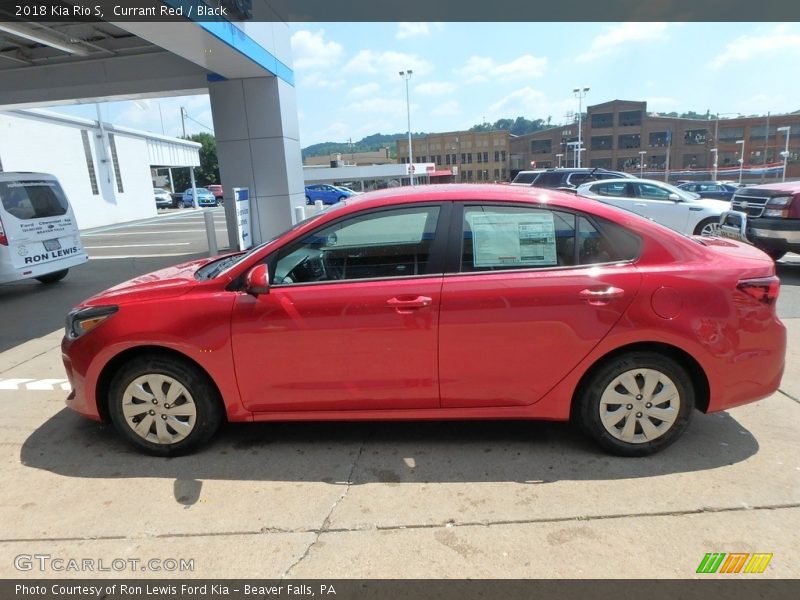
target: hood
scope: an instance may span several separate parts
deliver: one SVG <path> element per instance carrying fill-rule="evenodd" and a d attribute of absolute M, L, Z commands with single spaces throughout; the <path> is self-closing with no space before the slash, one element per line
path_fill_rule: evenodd
<path fill-rule="evenodd" d="M 201 267 L 215 259 L 208 258 L 192 261 L 145 274 L 119 284 L 95 295 L 84 301 L 82 305 L 121 304 L 139 301 L 144 297 L 148 299 L 176 297 L 183 295 L 198 284 L 193 274 Z"/>
<path fill-rule="evenodd" d="M 731 210 L 731 203 L 727 200 L 723 200 L 708 198 L 699 198 L 690 202 L 696 205 L 700 205 L 708 209 L 720 212 Z"/>

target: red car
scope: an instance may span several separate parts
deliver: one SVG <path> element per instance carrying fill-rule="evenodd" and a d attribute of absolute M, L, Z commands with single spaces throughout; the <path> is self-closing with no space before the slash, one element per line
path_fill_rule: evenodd
<path fill-rule="evenodd" d="M 217 184 L 210 184 L 204 187 L 212 193 L 218 205 L 223 203 L 224 194 L 222 185 Z"/>
<path fill-rule="evenodd" d="M 182 454 L 209 440 L 222 421 L 489 419 L 574 420 L 607 451 L 626 456 L 650 455 L 673 442 L 686 429 L 693 411 L 718 412 L 771 395 L 777 388 L 783 373 L 786 333 L 774 310 L 779 287 L 773 262 L 763 252 L 737 241 L 687 237 L 629 212 L 555 191 L 507 186 L 438 185 L 388 190 L 357 196 L 309 218 L 273 240 L 246 252 L 188 263 L 140 277 L 88 299 L 69 314 L 61 351 L 73 389 L 66 404 L 91 419 L 112 421 L 122 436 L 141 450 L 158 455 Z"/>

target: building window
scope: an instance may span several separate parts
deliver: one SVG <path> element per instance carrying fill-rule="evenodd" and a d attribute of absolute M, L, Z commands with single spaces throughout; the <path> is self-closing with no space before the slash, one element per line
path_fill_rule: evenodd
<path fill-rule="evenodd" d="M 441 155 L 436 155 L 436 161 L 435 161 L 437 165 L 441 165 L 442 163 L 442 159 Z"/>
<path fill-rule="evenodd" d="M 548 154 L 552 153 L 552 139 L 546 139 L 544 140 L 535 140 L 531 142 L 531 154 Z"/>
<path fill-rule="evenodd" d="M 418 158 L 418 162 L 425 163 L 423 162 L 427 162 L 426 159 L 427 157 L 424 155 Z"/>
<path fill-rule="evenodd" d="M 624 157 L 617 159 L 617 170 L 623 170 L 636 168 L 638 167 L 639 159 L 638 157 Z"/>
<path fill-rule="evenodd" d="M 619 126 L 640 126 L 642 122 L 642 110 L 636 110 L 634 111 L 625 111 L 619 113 Z"/>
<path fill-rule="evenodd" d="M 601 159 L 591 159 L 590 164 L 590 168 L 595 168 L 612 169 L 612 158 L 603 158 Z"/>
<path fill-rule="evenodd" d="M 112 161 L 115 173 L 116 183 L 117 189 L 119 193 L 124 193 L 123 184 L 121 175 L 115 138 L 115 134 L 110 134 L 108 135 L 112 159 Z"/>
<path fill-rule="evenodd" d="M 663 132 L 655 132 L 649 134 L 649 147 L 667 147 L 667 132 L 665 131 Z"/>
<path fill-rule="evenodd" d="M 82 130 L 81 133 L 83 145 L 90 183 L 93 195 L 98 195 L 99 191 L 93 157 L 89 139 L 88 130 Z"/>
<path fill-rule="evenodd" d="M 591 150 L 608 150 L 613 149 L 613 136 L 591 136 Z"/>
<path fill-rule="evenodd" d="M 618 136 L 618 149 L 625 149 L 640 148 L 641 145 L 640 140 L 640 134 L 631 134 L 629 135 L 622 135 Z"/>
<path fill-rule="evenodd" d="M 483 162 L 482 158 L 482 154 L 483 153 L 480 152 L 476 153 L 477 163 L 481 163 Z"/>
<path fill-rule="evenodd" d="M 498 151 L 494 151 L 494 162 L 499 162 L 500 160 L 500 152 Z"/>
<path fill-rule="evenodd" d="M 493 173 L 493 177 L 496 181 L 497 180 L 500 178 L 500 169 L 494 169 Z"/>
<path fill-rule="evenodd" d="M 596 113 L 591 115 L 591 128 L 609 128 L 613 127 L 614 121 L 614 117 L 613 113 Z"/>
<path fill-rule="evenodd" d="M 504 150 L 502 151 L 501 152 L 501 161 L 504 162 L 506 161 L 506 151 Z"/>
<path fill-rule="evenodd" d="M 750 128 L 749 140 L 766 140 L 767 130 L 766 124 L 761 126 L 754 126 Z M 777 131 L 777 126 L 769 126 L 769 132 L 768 134 L 770 138 L 775 138 Z"/>
<path fill-rule="evenodd" d="M 445 155 L 446 161 L 446 165 L 450 165 L 451 163 L 451 156 L 452 155 L 449 154 Z"/>
<path fill-rule="evenodd" d="M 650 168 L 660 169 L 664 169 L 666 165 L 666 155 L 647 155 L 647 166 Z"/>
<path fill-rule="evenodd" d="M 703 154 L 683 154 L 683 168 L 695 168 L 706 167 L 706 156 L 703 152 Z"/>
<path fill-rule="evenodd" d="M 687 145 L 702 145 L 706 143 L 707 133 L 707 129 L 694 129 L 692 130 L 686 130 L 684 134 L 684 143 Z"/>
<path fill-rule="evenodd" d="M 734 141 L 738 140 L 743 139 L 744 135 L 744 127 L 720 127 L 718 137 L 719 141 Z"/>

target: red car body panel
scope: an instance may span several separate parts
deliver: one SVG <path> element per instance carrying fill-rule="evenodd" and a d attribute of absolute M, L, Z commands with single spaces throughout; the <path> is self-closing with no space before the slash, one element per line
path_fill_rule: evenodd
<path fill-rule="evenodd" d="M 774 276 L 774 263 L 760 251 L 738 242 L 710 239 L 700 242 L 613 207 L 553 191 L 488 185 L 453 185 L 376 192 L 349 199 L 345 207 L 323 213 L 255 251 L 228 272 L 210 280 L 196 280 L 193 273 L 207 261 L 197 261 L 140 277 L 87 300 L 79 307 L 117 305 L 120 310 L 87 335 L 61 342 L 64 361 L 73 389 L 67 405 L 89 418 L 102 419 L 100 381 L 122 353 L 155 346 L 183 354 L 205 370 L 220 390 L 229 420 L 490 419 L 523 418 L 562 420 L 569 418 L 574 392 L 587 371 L 606 355 L 632 345 L 665 344 L 693 358 L 709 385 L 708 411 L 722 410 L 770 395 L 777 389 L 783 370 L 787 334 L 772 306 L 736 289 L 737 281 Z M 361 210 L 418 202 L 461 202 L 515 203 L 580 211 L 617 223 L 642 238 L 640 257 L 632 263 L 403 278 L 277 286 L 257 297 L 229 287 L 273 251 L 327 223 Z M 622 295 L 603 304 L 590 305 L 579 292 L 608 285 L 621 289 Z M 430 304 L 410 311 L 386 306 L 387 299 L 430 298 Z"/>

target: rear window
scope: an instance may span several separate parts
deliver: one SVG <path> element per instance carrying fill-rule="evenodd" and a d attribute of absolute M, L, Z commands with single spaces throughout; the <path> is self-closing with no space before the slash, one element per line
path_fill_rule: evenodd
<path fill-rule="evenodd" d="M 69 207 L 67 200 L 58 182 L 47 180 L 28 180 L 26 181 L 8 181 L 0 182 L 0 201 L 8 214 L 22 220 L 62 216 L 66 213 Z"/>
<path fill-rule="evenodd" d="M 540 173 L 528 172 L 519 172 L 512 182 L 512 183 L 517 184 L 531 184 L 537 177 Z"/>
<path fill-rule="evenodd" d="M 546 172 L 541 174 L 540 174 L 533 184 L 536 187 L 555 188 L 561 186 L 562 176 L 562 172 Z"/>

